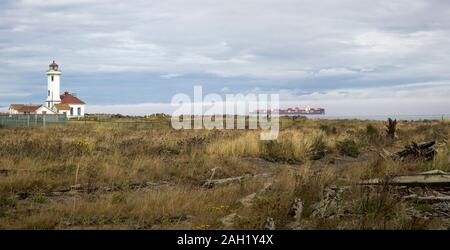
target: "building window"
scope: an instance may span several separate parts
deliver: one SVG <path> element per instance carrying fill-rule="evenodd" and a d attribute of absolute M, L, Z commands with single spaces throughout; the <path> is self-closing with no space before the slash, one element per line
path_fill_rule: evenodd
<path fill-rule="evenodd" d="M 71 108 L 70 111 L 70 115 L 73 116 L 73 108 Z"/>
<path fill-rule="evenodd" d="M 44 115 L 48 113 L 46 111 L 42 111 L 42 115 L 43 113 Z"/>
<path fill-rule="evenodd" d="M 54 79 L 54 76 L 51 76 L 51 80 L 53 83 Z"/>
<path fill-rule="evenodd" d="M 78 116 L 81 116 L 81 107 L 78 107 L 77 112 Z"/>
<path fill-rule="evenodd" d="M 50 90 L 48 90 L 48 96 L 50 96 Z"/>
<path fill-rule="evenodd" d="M 67 116 L 67 112 L 63 112 L 64 116 Z"/>

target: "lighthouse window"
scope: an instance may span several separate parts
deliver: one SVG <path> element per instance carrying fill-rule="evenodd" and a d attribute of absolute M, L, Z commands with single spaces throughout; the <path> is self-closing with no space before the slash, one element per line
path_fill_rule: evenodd
<path fill-rule="evenodd" d="M 48 96 L 50 96 L 50 90 L 48 90 Z"/>
<path fill-rule="evenodd" d="M 51 81 L 54 81 L 54 76 L 51 76 Z"/>

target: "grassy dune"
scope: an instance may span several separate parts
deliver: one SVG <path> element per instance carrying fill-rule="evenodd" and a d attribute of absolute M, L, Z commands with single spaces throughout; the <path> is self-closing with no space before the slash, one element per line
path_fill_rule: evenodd
<path fill-rule="evenodd" d="M 398 125 L 397 139 L 393 140 L 386 138 L 384 128 L 386 122 L 353 120 L 315 120 L 282 118 L 279 140 L 269 142 L 259 141 L 259 130 L 174 130 L 165 124 L 156 125 L 137 123 L 132 119 L 119 119 L 114 121 L 129 123 L 95 122 L 70 122 L 65 126 L 25 129 L 0 128 L 0 228 L 55 229 L 86 229 L 90 228 L 109 229 L 217 229 L 226 228 L 221 219 L 232 213 L 237 213 L 232 227 L 240 229 L 263 229 L 268 216 L 273 219 L 277 228 L 287 228 L 292 219 L 292 204 L 297 197 L 303 201 L 303 212 L 299 223 L 302 229 L 388 229 L 448 228 L 448 217 L 425 219 L 411 215 L 411 211 L 425 211 L 431 207 L 399 199 L 397 192 L 386 186 L 367 188 L 356 184 L 363 179 L 411 173 L 434 169 L 450 171 L 450 145 L 448 141 L 450 126 L 449 121 L 401 121 Z M 419 141 L 436 140 L 438 153 L 433 161 L 427 162 L 419 160 L 397 161 L 379 157 L 382 150 L 396 151 L 412 141 Z M 335 212 L 344 216 L 318 216 L 314 214 L 316 204 L 324 198 L 324 192 L 330 187 L 344 190 Z M 208 187 L 203 184 L 208 180 L 233 177 L 250 176 L 234 182 Z M 248 204 L 243 206 L 242 199 L 255 193 L 259 195 Z M 267 184 L 271 186 L 264 192 L 259 192 Z"/>

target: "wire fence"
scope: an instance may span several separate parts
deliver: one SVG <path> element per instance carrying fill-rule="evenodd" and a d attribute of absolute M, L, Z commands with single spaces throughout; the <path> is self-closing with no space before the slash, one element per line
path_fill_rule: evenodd
<path fill-rule="evenodd" d="M 130 120 L 126 121 L 114 120 L 104 120 L 100 119 L 96 120 L 82 119 L 73 119 L 68 122 L 70 124 L 74 124 L 83 126 L 87 126 L 98 125 L 106 127 L 122 129 L 124 128 L 139 129 L 154 128 L 158 128 L 171 127 L 171 124 L 170 120 L 147 120 L 149 121 L 141 120 Z"/>
<path fill-rule="evenodd" d="M 66 123 L 67 117 L 64 115 L 29 114 L 0 114 L 0 125 L 7 127 L 35 127 L 51 125 L 64 124 Z"/>
<path fill-rule="evenodd" d="M 170 127 L 170 119 L 152 119 L 148 120 L 144 119 L 114 119 L 110 117 L 102 116 L 88 116 L 76 119 L 68 119 L 65 115 L 21 114 L 0 114 L 0 127 L 18 128 L 37 127 L 44 127 L 50 125 L 66 125 L 68 124 L 85 126 L 100 125 L 107 127 L 118 128 L 132 128 L 136 129 L 153 128 Z"/>

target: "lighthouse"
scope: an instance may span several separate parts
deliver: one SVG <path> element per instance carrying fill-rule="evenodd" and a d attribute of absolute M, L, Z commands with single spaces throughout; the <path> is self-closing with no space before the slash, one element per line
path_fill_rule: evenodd
<path fill-rule="evenodd" d="M 66 91 L 62 94 L 60 94 L 60 83 L 61 73 L 57 65 L 54 60 L 49 66 L 47 73 L 47 96 L 46 100 L 44 104 L 10 104 L 10 114 L 59 114 L 64 115 L 68 118 L 79 118 L 84 117 L 85 113 L 85 105 L 86 103 L 81 100 L 73 93 Z"/>
<path fill-rule="evenodd" d="M 53 107 L 57 104 L 61 103 L 60 94 L 60 83 L 61 73 L 58 68 L 58 65 L 57 65 L 54 60 L 53 63 L 49 65 L 49 70 L 47 71 L 48 83 L 47 95 L 46 104 L 48 108 L 53 109 Z"/>

